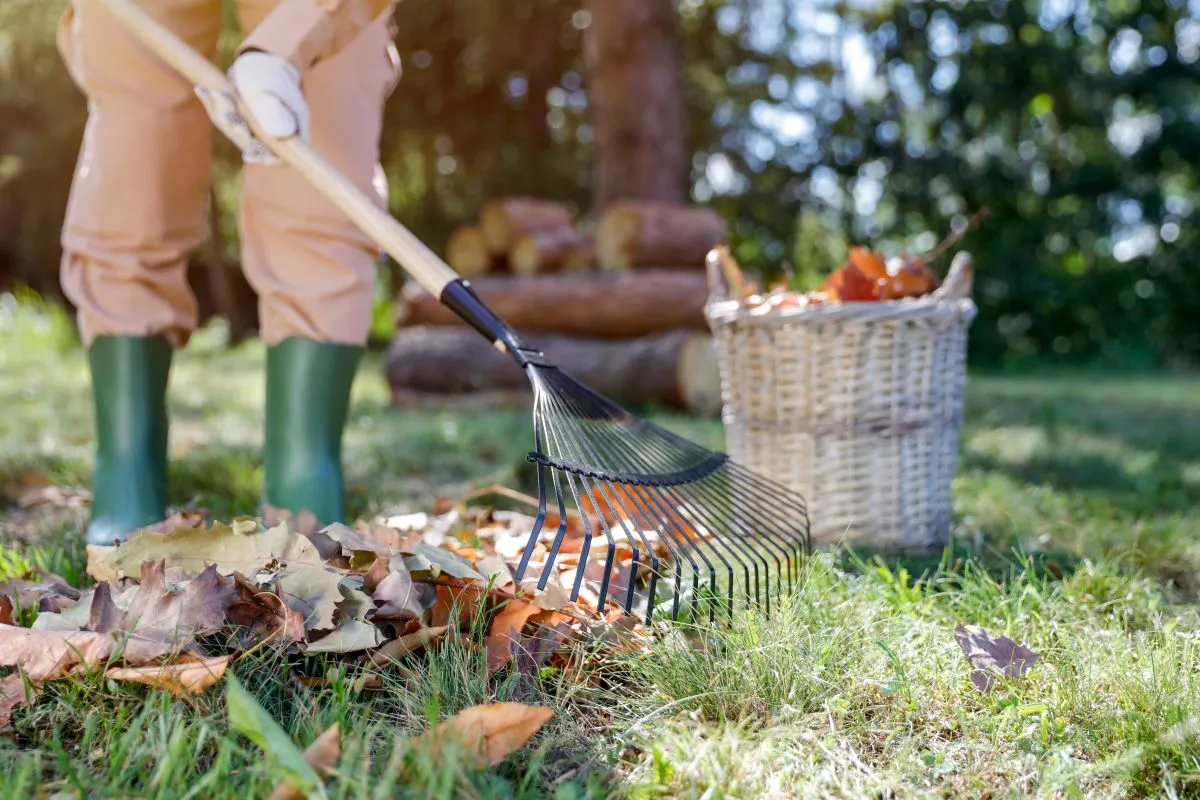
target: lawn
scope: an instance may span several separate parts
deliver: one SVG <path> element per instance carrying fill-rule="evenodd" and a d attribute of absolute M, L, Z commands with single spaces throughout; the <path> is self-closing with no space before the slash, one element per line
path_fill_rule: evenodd
<path fill-rule="evenodd" d="M 327 787 L 329 797 L 1021 797 L 1200 797 L 1200 431 L 1200 376 L 1081 374 L 971 375 L 951 546 L 929 557 L 883 558 L 842 550 L 822 552 L 808 565 L 804 582 L 769 619 L 742 613 L 730 630 L 711 632 L 699 648 L 664 635 L 648 655 L 612 655 L 588 685 L 563 674 L 544 672 L 537 699 L 557 712 L 530 744 L 493 770 L 473 770 L 452 753 L 431 753 L 414 737 L 432 721 L 478 702 L 509 697 L 515 685 L 502 674 L 489 678 L 475 653 L 451 644 L 434 656 L 418 656 L 377 691 L 356 690 L 349 668 L 316 660 L 305 668 L 327 679 L 312 686 L 291 679 L 283 656 L 260 651 L 234 663 L 233 672 L 302 747 L 336 721 L 344 733 L 342 760 Z M 39 786 L 63 796 L 265 797 L 281 774 L 277 761 L 227 726 L 223 683 L 193 701 L 97 678 L 52 683 L 35 707 L 17 712 L 12 735 L 0 738 L 0 797 L 33 798 Z M 355 516 L 418 510 L 486 483 L 524 486 L 530 420 L 522 411 L 410 411 L 390 408 L 377 357 L 364 361 L 345 446 Z M 84 358 L 60 314 L 0 297 L 0 487 L 46 480 L 68 489 L 87 487 L 90 417 Z M 262 347 L 255 341 L 227 350 L 219 327 L 204 330 L 177 361 L 172 386 L 173 499 L 180 507 L 209 509 L 218 520 L 255 511 L 258 498 Z M 36 563 L 81 584 L 84 555 L 78 536 L 84 511 L 65 503 L 36 509 L 0 508 L 0 578 Z M 1009 636 L 1042 655 L 1025 676 L 985 693 L 975 689 L 953 633 L 959 622 Z M 712 446 L 722 443 L 719 422 L 664 416 L 661 421 Z"/>

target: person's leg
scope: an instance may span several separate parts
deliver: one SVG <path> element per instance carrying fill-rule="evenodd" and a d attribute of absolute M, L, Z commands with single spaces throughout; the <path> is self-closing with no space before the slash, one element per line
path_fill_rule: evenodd
<path fill-rule="evenodd" d="M 239 212 L 244 268 L 249 282 L 259 294 L 261 332 L 267 347 L 264 504 L 267 516 L 311 514 L 324 524 L 343 520 L 346 512 L 341 445 L 353 379 L 369 330 L 379 248 L 300 174 L 288 166 L 247 165 Z M 302 77 L 302 89 L 311 110 L 311 143 L 314 149 L 384 208 L 387 190 L 377 166 L 383 106 L 398 76 L 390 9 L 333 57 L 319 62 Z M 270 0 L 240 0 L 243 30 L 249 31 L 275 4 Z"/>
<path fill-rule="evenodd" d="M 190 84 L 132 38 L 100 4 L 84 2 L 69 6 L 59 27 L 58 46 L 68 70 L 87 97 L 89 114 L 63 226 L 61 276 L 64 293 L 76 307 L 81 334 L 89 355 L 96 438 L 89 544 L 108 544 L 165 517 L 167 501 L 167 439 L 166 388 L 173 349 L 185 344 L 197 321 L 196 303 L 186 279 L 186 254 L 202 240 L 205 198 L 209 180 L 212 127 Z M 157 0 L 146 8 L 199 51 L 213 57 L 220 25 L 220 0 Z"/>

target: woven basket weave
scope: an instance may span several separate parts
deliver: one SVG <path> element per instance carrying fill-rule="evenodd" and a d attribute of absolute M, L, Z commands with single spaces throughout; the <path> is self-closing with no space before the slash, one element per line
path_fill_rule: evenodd
<path fill-rule="evenodd" d="M 705 311 L 719 350 L 727 452 L 746 466 L 801 493 L 807 500 L 814 545 L 844 541 L 860 547 L 909 551 L 936 548 L 948 540 L 951 517 L 951 487 L 955 470 L 964 400 L 966 335 L 977 310 L 970 297 L 972 268 L 969 254 L 959 253 L 944 283 L 933 294 L 916 299 L 819 305 L 758 311 L 734 298 L 721 271 L 709 265 L 710 299 Z"/>

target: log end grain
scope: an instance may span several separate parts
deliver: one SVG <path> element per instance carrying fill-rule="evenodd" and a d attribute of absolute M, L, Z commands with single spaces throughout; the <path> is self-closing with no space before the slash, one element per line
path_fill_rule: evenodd
<path fill-rule="evenodd" d="M 508 253 L 517 235 L 544 230 L 567 227 L 573 225 L 573 213 L 567 205 L 551 200 L 527 197 L 494 198 L 485 202 L 480 209 L 479 222 L 487 248 L 494 255 Z"/>
<path fill-rule="evenodd" d="M 461 225 L 454 229 L 447 241 L 446 248 L 446 259 L 451 268 L 464 277 L 470 278 L 485 274 L 491 269 L 493 259 L 487 248 L 482 230 L 476 225 Z"/>

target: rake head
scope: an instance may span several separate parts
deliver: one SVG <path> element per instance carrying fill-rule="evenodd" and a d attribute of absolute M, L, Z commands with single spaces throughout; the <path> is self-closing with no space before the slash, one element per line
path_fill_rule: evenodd
<path fill-rule="evenodd" d="M 724 454 L 710 450 L 636 416 L 536 356 L 524 366 L 534 390 L 534 450 L 528 458 L 537 465 L 539 505 L 535 527 L 516 571 L 518 581 L 534 570 L 543 591 L 558 559 L 575 559 L 575 573 L 568 587 L 573 601 L 584 591 L 596 595 L 589 598 L 602 612 L 609 597 L 631 614 L 647 619 L 669 602 L 671 619 L 678 620 L 682 612 L 696 620 L 730 613 L 740 604 L 763 606 L 770 613 L 771 597 L 788 591 L 799 577 L 800 559 L 811 551 L 806 503 L 800 496 L 741 467 Z"/>
<path fill-rule="evenodd" d="M 806 503 L 799 495 L 739 466 L 722 453 L 712 451 L 634 415 L 547 362 L 542 353 L 522 343 L 516 333 L 478 297 L 468 282 L 460 279 L 445 286 L 438 299 L 523 367 L 534 391 L 534 449 L 528 459 L 537 465 L 539 504 L 535 525 L 516 571 L 518 582 L 534 576 L 544 591 L 552 575 L 568 576 L 570 599 L 577 602 L 583 592 L 602 614 L 610 597 L 628 613 L 648 619 L 669 599 L 671 619 L 678 620 L 685 608 L 694 620 L 727 615 L 742 603 L 770 608 L 772 596 L 784 593 L 800 578 L 801 559 L 811 551 Z"/>

